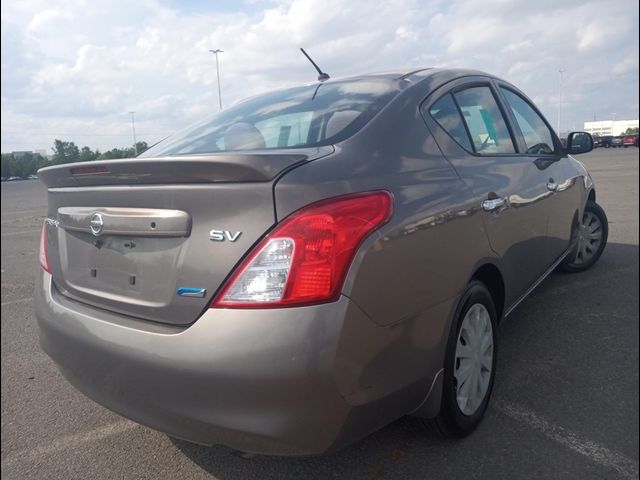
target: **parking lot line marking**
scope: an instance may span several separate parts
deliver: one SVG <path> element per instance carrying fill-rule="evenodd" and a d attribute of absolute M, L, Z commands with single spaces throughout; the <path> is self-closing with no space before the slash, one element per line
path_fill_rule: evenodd
<path fill-rule="evenodd" d="M 30 230 L 14 232 L 6 233 L 1 234 L 1 237 L 5 237 L 16 236 L 25 234 L 32 233 L 40 232 L 42 230 L 38 229 L 34 229 L 36 230 Z"/>
<path fill-rule="evenodd" d="M 562 427 L 553 424 L 531 411 L 521 406 L 509 402 L 498 400 L 493 405 L 499 412 L 513 419 L 524 423 L 531 428 L 538 431 L 547 437 L 578 453 L 587 457 L 597 464 L 616 471 L 625 479 L 639 479 L 639 468 L 638 463 L 622 454 L 618 453 L 587 439 L 582 438 Z"/>
<path fill-rule="evenodd" d="M 4 261 L 7 260 L 12 260 L 18 258 L 28 258 L 35 254 L 37 252 L 24 252 L 24 253 L 13 255 L 4 255 L 0 258 Z"/>
<path fill-rule="evenodd" d="M 43 216 L 46 211 L 46 207 L 42 207 L 44 208 L 15 211 L 10 211 L 4 212 L 2 213 L 2 217 L 6 216 L 7 215 L 14 215 L 28 213 L 43 213 Z"/>
<path fill-rule="evenodd" d="M 26 298 L 12 300 L 4 302 L 1 303 L 0 306 L 4 307 L 5 306 L 20 303 L 29 302 L 27 301 L 31 301 L 34 299 L 32 297 L 28 297 Z"/>
<path fill-rule="evenodd" d="M 16 452 L 7 456 L 3 462 L 3 464 L 27 463 L 41 461 L 43 456 L 47 456 L 64 451 L 76 449 L 80 448 L 87 443 L 99 441 L 112 436 L 121 434 L 134 429 L 140 425 L 130 421 L 125 420 L 102 426 L 87 432 L 83 432 L 62 437 L 49 444 Z"/>

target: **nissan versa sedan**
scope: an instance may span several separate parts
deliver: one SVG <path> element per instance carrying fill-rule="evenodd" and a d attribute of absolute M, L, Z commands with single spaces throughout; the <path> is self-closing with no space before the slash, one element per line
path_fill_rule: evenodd
<path fill-rule="evenodd" d="M 115 412 L 170 435 L 205 445 L 220 444 L 245 452 L 281 455 L 308 455 L 332 451 L 408 414 L 448 436 L 461 437 L 473 432 L 487 409 L 497 364 L 498 326 L 551 271 L 581 272 L 597 262 L 607 242 L 607 221 L 588 171 L 570 155 L 592 150 L 592 136 L 580 131 L 567 136 L 566 149 L 535 105 L 515 86 L 482 72 L 450 69 L 425 69 L 324 81 L 261 95 L 244 101 L 158 143 L 138 158 L 58 165 L 38 171 L 48 190 L 48 210 L 42 231 L 36 301 L 42 346 L 77 390 Z"/>

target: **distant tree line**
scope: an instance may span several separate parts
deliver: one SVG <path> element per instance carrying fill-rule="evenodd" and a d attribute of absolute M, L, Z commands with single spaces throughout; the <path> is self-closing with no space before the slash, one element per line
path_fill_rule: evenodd
<path fill-rule="evenodd" d="M 136 153 L 133 147 L 115 148 L 101 153 L 98 149 L 94 150 L 87 146 L 80 148 L 73 142 L 64 141 L 56 139 L 52 148 L 53 153 L 50 159 L 45 158 L 38 153 L 22 152 L 18 155 L 11 153 L 1 153 L 1 177 L 6 178 L 15 176 L 25 178 L 33 174 L 39 169 L 45 166 L 88 161 L 109 159 L 130 158 L 134 157 Z M 143 141 L 135 143 L 138 155 L 148 148 L 147 143 Z"/>
<path fill-rule="evenodd" d="M 29 175 L 35 173 L 38 169 L 50 164 L 50 162 L 39 154 L 35 153 L 27 152 L 16 158 L 10 153 L 1 153 L 1 174 L 2 178 L 15 177 L 25 178 Z"/>

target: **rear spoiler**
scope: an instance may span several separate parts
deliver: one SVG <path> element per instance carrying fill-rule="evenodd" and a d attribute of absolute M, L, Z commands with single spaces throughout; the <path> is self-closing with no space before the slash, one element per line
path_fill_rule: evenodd
<path fill-rule="evenodd" d="M 70 163 L 46 167 L 37 172 L 40 180 L 49 188 L 56 187 L 64 187 L 139 184 L 172 184 L 234 182 L 259 182 L 270 181 L 284 170 L 330 154 L 335 150 L 331 145 L 314 148 L 236 152 L 223 152 L 214 154 L 149 158 L 138 158 Z"/>

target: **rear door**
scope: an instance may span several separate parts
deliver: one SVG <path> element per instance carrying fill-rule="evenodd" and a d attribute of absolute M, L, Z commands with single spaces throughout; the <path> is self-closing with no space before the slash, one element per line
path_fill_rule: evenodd
<path fill-rule="evenodd" d="M 519 154 L 517 140 L 502 108 L 491 80 L 483 77 L 469 77 L 452 82 L 434 93 L 430 100 L 423 105 L 423 116 L 432 118 L 438 126 L 433 128 L 439 145 L 460 176 L 477 196 L 479 211 L 482 216 L 492 249 L 502 258 L 502 268 L 507 287 L 506 300 L 507 306 L 516 300 L 547 268 L 546 236 L 548 219 L 546 202 L 549 196 L 546 174 L 537 167 L 533 161 Z"/>

